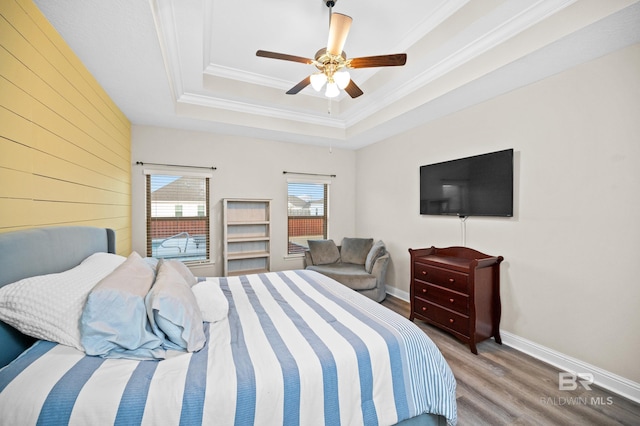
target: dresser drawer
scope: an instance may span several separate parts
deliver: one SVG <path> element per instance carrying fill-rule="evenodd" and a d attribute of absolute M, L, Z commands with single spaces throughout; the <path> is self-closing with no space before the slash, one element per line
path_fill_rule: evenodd
<path fill-rule="evenodd" d="M 456 311 L 463 314 L 468 315 L 469 311 L 469 296 L 427 283 L 419 281 L 416 281 L 414 285 L 415 287 L 415 296 Z"/>
<path fill-rule="evenodd" d="M 414 277 L 417 279 L 448 288 L 464 293 L 468 294 L 468 275 L 466 274 L 439 268 L 419 263 L 414 263 Z"/>
<path fill-rule="evenodd" d="M 470 335 L 469 324 L 469 317 L 449 310 L 417 297 L 414 300 L 414 310 L 415 314 L 425 317 L 445 327 L 455 331 L 467 337 Z"/>

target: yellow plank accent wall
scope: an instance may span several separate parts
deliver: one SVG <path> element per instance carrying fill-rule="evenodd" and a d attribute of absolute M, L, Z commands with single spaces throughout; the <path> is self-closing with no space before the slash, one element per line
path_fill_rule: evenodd
<path fill-rule="evenodd" d="M 131 250 L 131 124 L 31 0 L 1 0 L 0 8 L 0 233 L 42 226 L 68 226 L 73 225 L 115 228 L 118 254 L 128 255 Z"/>

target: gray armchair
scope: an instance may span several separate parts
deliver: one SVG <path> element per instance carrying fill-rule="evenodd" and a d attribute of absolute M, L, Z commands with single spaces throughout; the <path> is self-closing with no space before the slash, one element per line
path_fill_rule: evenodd
<path fill-rule="evenodd" d="M 373 239 L 355 238 L 344 238 L 341 245 L 337 246 L 333 240 L 309 240 L 309 249 L 305 251 L 305 268 L 321 273 L 378 302 L 384 300 L 386 296 L 385 280 L 388 263 L 390 258 L 382 241 L 378 241 L 374 245 Z"/>

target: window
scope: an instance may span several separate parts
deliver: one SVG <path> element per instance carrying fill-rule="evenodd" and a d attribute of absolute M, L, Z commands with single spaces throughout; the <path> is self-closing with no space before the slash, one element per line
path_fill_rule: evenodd
<path fill-rule="evenodd" d="M 327 235 L 328 215 L 327 217 L 328 205 L 328 184 L 315 182 L 288 182 L 288 254 L 302 254 L 308 247 L 307 240 L 318 239 L 326 239 Z"/>
<path fill-rule="evenodd" d="M 210 259 L 209 210 L 209 177 L 198 176 L 146 173 L 147 227 L 147 256 L 176 259 L 183 261 L 203 261 Z"/>

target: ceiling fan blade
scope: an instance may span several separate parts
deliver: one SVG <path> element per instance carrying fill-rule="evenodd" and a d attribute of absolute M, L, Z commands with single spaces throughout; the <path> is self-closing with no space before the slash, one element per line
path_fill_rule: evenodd
<path fill-rule="evenodd" d="M 314 61 L 311 59 L 298 56 L 291 55 L 261 50 L 256 51 L 256 56 L 270 58 L 290 61 L 302 63 L 307 64 L 313 64 Z"/>
<path fill-rule="evenodd" d="M 330 22 L 329 35 L 326 52 L 337 56 L 341 55 L 352 21 L 352 17 L 342 14 L 336 13 L 332 13 Z"/>
<path fill-rule="evenodd" d="M 308 76 L 296 85 L 286 92 L 286 94 L 292 95 L 296 94 L 306 87 L 310 84 L 310 76 Z"/>
<path fill-rule="evenodd" d="M 406 64 L 407 54 L 401 53 L 403 54 L 397 54 L 374 56 L 355 58 L 351 59 L 348 66 L 351 68 L 363 68 L 376 67 L 397 66 L 401 66 Z"/>
<path fill-rule="evenodd" d="M 346 86 L 344 90 L 352 97 L 350 98 L 355 98 L 363 94 L 363 91 L 352 81 L 354 80 L 350 80 L 349 84 Z"/>

